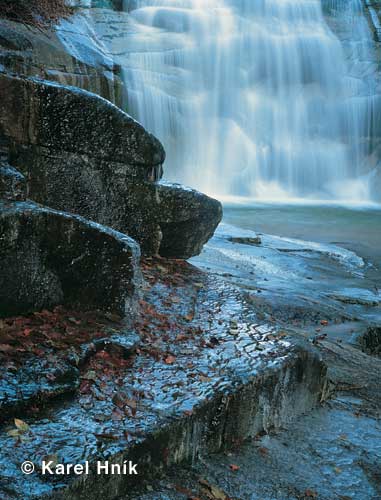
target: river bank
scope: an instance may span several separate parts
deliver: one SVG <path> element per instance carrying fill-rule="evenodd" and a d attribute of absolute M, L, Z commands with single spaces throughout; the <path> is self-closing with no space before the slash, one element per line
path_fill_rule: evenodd
<path fill-rule="evenodd" d="M 281 324 L 291 338 L 311 342 L 320 353 L 328 368 L 330 397 L 321 407 L 276 431 L 270 430 L 224 454 L 202 455 L 192 468 L 173 469 L 159 482 L 147 481 L 138 492 L 127 497 L 145 500 L 223 499 L 256 500 L 306 500 L 313 498 L 328 500 L 376 500 L 381 496 L 379 471 L 381 464 L 381 397 L 379 379 L 381 367 L 379 335 L 380 329 L 380 304 L 376 289 L 380 286 L 379 251 L 379 209 L 363 209 L 353 210 L 335 207 L 271 206 L 261 204 L 254 207 L 233 206 L 225 207 L 224 223 L 199 257 L 192 260 L 196 265 L 241 287 L 253 299 L 249 302 L 260 318 L 265 318 L 272 324 Z M 261 234 L 251 232 L 254 222 Z M 341 241 L 332 241 L 332 235 L 338 235 Z M 327 295 L 337 295 L 330 300 Z"/>
<path fill-rule="evenodd" d="M 0 118 L 0 315 L 0 443 L 1 447 L 0 498 L 7 500 L 113 500 L 122 498 L 216 500 L 379 499 L 380 433 L 380 208 L 379 48 L 369 31 L 361 2 L 293 2 L 187 1 L 126 1 L 71 2 L 79 8 L 55 28 L 26 26 L 8 19 L 0 21 L 0 85 L 3 97 Z M 135 461 L 140 471 L 138 478 L 96 475 L 43 477 L 41 463 L 45 459 L 64 464 Z M 241 205 L 225 204 L 224 220 L 220 202 L 184 186 L 161 181 L 168 178 L 197 185 L 211 193 L 240 196 Z M 254 199 L 276 198 L 284 203 L 242 204 L 243 196 Z M 19 467 L 27 459 L 37 468 L 32 475 L 23 475 Z M 312 205 L 316 197 L 327 205 Z"/>

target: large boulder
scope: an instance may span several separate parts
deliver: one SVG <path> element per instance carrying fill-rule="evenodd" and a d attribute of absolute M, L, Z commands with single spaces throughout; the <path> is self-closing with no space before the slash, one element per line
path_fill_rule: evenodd
<path fill-rule="evenodd" d="M 129 237 L 81 218 L 25 202 L 0 202 L 0 316 L 12 315 L 61 304 L 74 308 L 109 311 L 123 316 L 133 314 L 140 280 L 138 245 Z"/>
<path fill-rule="evenodd" d="M 77 89 L 40 81 L 14 77 L 0 73 L 0 135 L 7 139 L 11 163 L 21 171 L 27 179 L 29 198 L 55 209 L 77 214 L 127 234 L 138 241 L 144 253 L 152 255 L 158 252 L 161 235 L 158 220 L 156 182 L 161 176 L 165 154 L 161 144 L 138 123 L 111 103 L 91 93 Z"/>
<path fill-rule="evenodd" d="M 0 104 L 0 134 L 6 139 L 12 164 L 16 166 L 27 179 L 28 197 L 37 202 L 55 209 L 78 214 L 86 218 L 111 227 L 132 237 L 141 245 L 143 253 L 149 255 L 161 254 L 166 257 L 185 258 L 198 254 L 206 241 L 210 238 L 221 218 L 222 210 L 219 202 L 197 192 L 178 185 L 161 185 L 157 183 L 161 176 L 165 154 L 160 142 L 128 115 L 107 101 L 89 92 L 37 80 L 17 78 L 0 73 L 0 92 L 3 98 Z"/>
<path fill-rule="evenodd" d="M 182 258 L 186 259 L 199 254 L 203 246 L 214 233 L 222 217 L 222 207 L 220 202 L 197 191 L 189 188 L 185 188 L 179 184 L 162 183 L 158 184 L 160 224 L 162 234 L 162 239 L 159 252 L 161 256 L 171 258 Z"/>

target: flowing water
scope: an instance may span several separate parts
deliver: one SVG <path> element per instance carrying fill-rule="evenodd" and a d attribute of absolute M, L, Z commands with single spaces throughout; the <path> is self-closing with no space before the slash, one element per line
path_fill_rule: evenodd
<path fill-rule="evenodd" d="M 371 146 L 370 136 L 374 127 L 373 78 L 365 77 L 364 56 L 372 50 L 371 34 L 365 19 L 360 0 L 325 0 L 322 8 L 321 0 L 125 0 L 124 7 L 130 14 L 130 30 L 137 48 L 130 50 L 124 72 L 128 94 L 128 111 L 164 142 L 167 153 L 166 178 L 193 186 L 218 197 L 244 197 L 257 200 L 288 200 L 294 198 L 362 202 L 371 200 L 372 167 L 367 164 Z M 331 20 L 349 35 L 344 46 L 332 31 L 327 19 Z"/>

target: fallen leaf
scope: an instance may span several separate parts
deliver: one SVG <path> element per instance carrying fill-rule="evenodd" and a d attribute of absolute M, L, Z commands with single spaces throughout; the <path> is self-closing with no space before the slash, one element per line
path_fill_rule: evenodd
<path fill-rule="evenodd" d="M 199 482 L 202 487 L 206 490 L 206 493 L 211 500 L 229 500 L 229 498 L 225 492 L 218 487 L 209 483 L 209 482 L 204 479 L 200 479 Z"/>
<path fill-rule="evenodd" d="M 176 357 L 172 355 L 168 355 L 164 360 L 165 363 L 169 365 L 173 364 L 176 360 Z"/>
<path fill-rule="evenodd" d="M 20 431 L 16 429 L 12 429 L 8 431 L 7 430 L 7 435 L 11 436 L 9 437 L 19 438 L 20 436 Z"/>
<path fill-rule="evenodd" d="M 96 381 L 97 379 L 97 375 L 95 371 L 93 370 L 89 370 L 84 375 L 83 374 L 81 378 L 85 380 Z"/>
<path fill-rule="evenodd" d="M 184 334 L 179 334 L 175 339 L 176 342 L 180 342 L 189 340 L 189 336 Z"/>
<path fill-rule="evenodd" d="M 69 317 L 68 320 L 69 321 L 72 323 L 76 325 L 80 325 L 81 323 L 81 321 L 76 319 L 76 318 L 73 317 Z"/>
<path fill-rule="evenodd" d="M 28 424 L 22 420 L 15 418 L 14 421 L 15 425 L 19 432 L 23 433 L 29 431 L 29 429 L 30 429 Z"/>
<path fill-rule="evenodd" d="M 230 464 L 230 466 L 229 466 L 232 471 L 235 472 L 239 470 L 240 468 L 241 467 L 235 464 Z"/>

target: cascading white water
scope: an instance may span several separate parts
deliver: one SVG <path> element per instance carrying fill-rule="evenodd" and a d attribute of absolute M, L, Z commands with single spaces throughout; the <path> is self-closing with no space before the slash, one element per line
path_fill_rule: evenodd
<path fill-rule="evenodd" d="M 370 198 L 363 164 L 369 151 L 370 96 L 360 79 L 349 72 L 356 63 L 365 43 L 371 43 L 371 37 L 361 10 L 360 0 L 345 0 L 345 23 L 352 23 L 353 44 L 349 44 L 351 55 L 349 64 L 340 42 L 330 29 L 324 17 L 320 0 L 125 0 L 125 9 L 129 11 L 136 49 L 130 51 L 124 73 L 128 91 L 128 111 L 164 142 L 167 153 L 166 177 L 190 185 L 217 196 L 242 196 L 254 199 L 274 199 L 305 198 L 364 201 Z M 340 11 L 343 2 L 337 0 L 328 1 Z"/>

